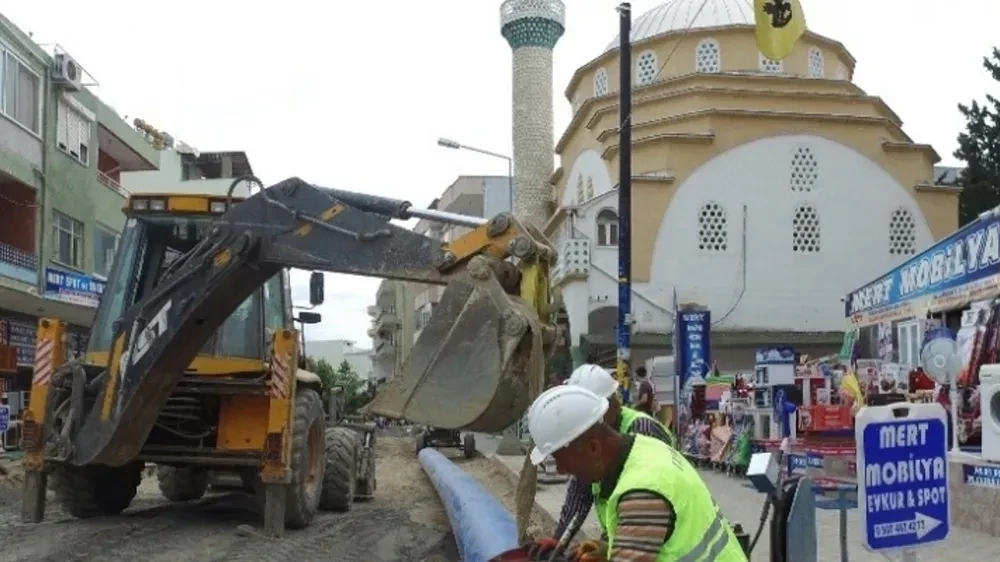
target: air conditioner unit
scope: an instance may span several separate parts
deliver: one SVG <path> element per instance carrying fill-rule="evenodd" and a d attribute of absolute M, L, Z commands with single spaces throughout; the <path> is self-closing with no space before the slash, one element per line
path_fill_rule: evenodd
<path fill-rule="evenodd" d="M 63 53 L 57 53 L 54 58 L 52 70 L 52 79 L 54 83 L 69 91 L 79 91 L 82 87 L 82 70 L 79 64 L 67 54 Z"/>

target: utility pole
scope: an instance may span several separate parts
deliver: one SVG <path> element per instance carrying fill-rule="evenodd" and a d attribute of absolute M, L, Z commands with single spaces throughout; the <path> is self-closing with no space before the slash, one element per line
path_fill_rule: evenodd
<path fill-rule="evenodd" d="M 619 383 L 623 400 L 627 403 L 630 397 L 629 379 L 631 358 L 631 336 L 632 322 L 631 299 L 631 188 L 632 169 L 631 162 L 632 145 L 631 134 L 632 85 L 631 44 L 631 4 L 623 1 L 618 7 L 620 29 L 619 38 L 619 149 L 618 226 L 618 326 L 617 331 L 618 343 L 616 376 Z"/>

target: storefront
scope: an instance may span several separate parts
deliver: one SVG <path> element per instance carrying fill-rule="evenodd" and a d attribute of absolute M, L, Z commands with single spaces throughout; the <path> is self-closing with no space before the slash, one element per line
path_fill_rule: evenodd
<path fill-rule="evenodd" d="M 1000 484 L 989 475 L 1000 474 L 1000 465 L 984 458 L 983 442 L 996 443 L 1000 437 L 1000 425 L 995 422 L 997 389 L 981 386 L 979 377 L 981 365 L 1000 362 L 1000 298 L 1000 215 L 995 209 L 908 260 L 898 267 L 846 297 L 846 315 L 856 331 L 857 340 L 852 351 L 860 387 L 868 405 L 883 397 L 883 388 L 896 382 L 895 394 L 888 401 L 898 401 L 900 394 L 909 401 L 936 401 L 954 412 L 955 437 L 961 449 L 951 453 L 949 488 L 954 508 L 953 525 L 1000 537 L 1000 529 L 981 515 L 1000 510 Z M 921 352 L 927 332 L 938 327 L 948 327 L 957 343 L 957 392 L 952 396 L 923 372 Z M 991 413 L 983 414 L 982 408 L 992 408 Z"/>
<path fill-rule="evenodd" d="M 989 303 L 1000 294 L 1000 216 L 990 212 L 910 259 L 881 277 L 847 295 L 845 302 L 845 312 L 857 335 L 854 351 L 855 358 L 894 361 L 909 367 L 917 367 L 924 335 L 932 328 L 944 325 L 958 332 L 962 326 L 963 313 L 970 310 L 973 303 Z"/>
<path fill-rule="evenodd" d="M 17 421 L 30 399 L 31 375 L 34 359 L 38 318 L 46 316 L 58 318 L 66 322 L 66 335 L 65 348 L 67 360 L 80 357 L 85 353 L 88 341 L 89 325 L 99 303 L 105 284 L 103 280 L 50 267 L 45 270 L 45 289 L 43 297 L 21 293 L 6 296 L 0 308 L 0 345 L 12 349 L 15 359 L 13 369 L 0 368 L 0 401 L 10 408 L 12 426 L 6 437 L 6 443 L 9 449 L 19 441 Z"/>

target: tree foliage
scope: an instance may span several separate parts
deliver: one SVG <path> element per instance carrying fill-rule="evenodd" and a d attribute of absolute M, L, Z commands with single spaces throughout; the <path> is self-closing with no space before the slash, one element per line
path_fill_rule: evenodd
<path fill-rule="evenodd" d="M 348 361 L 344 360 L 335 368 L 324 359 L 307 358 L 307 365 L 310 370 L 320 377 L 324 394 L 330 392 L 339 387 L 344 399 L 344 408 L 346 413 L 351 414 L 356 413 L 360 408 L 371 400 L 371 394 L 368 390 L 367 385 L 362 381 Z"/>
<path fill-rule="evenodd" d="M 959 135 L 958 140 L 959 147 L 953 155 L 966 163 L 966 167 L 959 175 L 958 182 L 963 188 L 960 198 L 960 224 L 964 225 L 973 220 L 981 213 L 1000 205 L 1000 100 L 987 93 L 986 102 L 982 105 L 974 99 L 969 105 L 959 104 L 958 109 L 966 119 L 966 130 Z M 1000 49 L 993 48 L 991 55 L 983 58 L 983 66 L 999 84 L 1000 82 Z"/>

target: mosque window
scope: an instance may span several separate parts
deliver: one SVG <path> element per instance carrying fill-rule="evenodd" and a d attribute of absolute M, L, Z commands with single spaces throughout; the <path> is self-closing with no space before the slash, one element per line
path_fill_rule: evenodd
<path fill-rule="evenodd" d="M 790 183 L 790 189 L 795 192 L 812 192 L 818 188 L 818 162 L 815 156 L 809 147 L 801 146 L 796 148 L 791 160 Z"/>
<path fill-rule="evenodd" d="M 580 204 L 585 201 L 584 184 L 583 176 L 579 176 L 577 181 L 576 190 L 576 195 L 575 204 L 579 205 Z"/>
<path fill-rule="evenodd" d="M 783 73 L 784 69 L 782 60 L 772 60 L 760 53 L 759 56 L 759 68 L 761 72 L 777 74 Z"/>
<path fill-rule="evenodd" d="M 798 207 L 795 211 L 793 219 L 792 248 L 794 252 L 807 254 L 818 253 L 820 250 L 821 232 L 820 227 L 820 221 L 818 213 L 813 206 L 806 204 Z"/>
<path fill-rule="evenodd" d="M 718 41 L 708 38 L 699 42 L 696 48 L 696 72 L 703 73 L 712 73 L 721 71 L 721 49 Z"/>
<path fill-rule="evenodd" d="M 618 215 L 613 209 L 603 209 L 598 213 L 596 222 L 597 224 L 597 246 L 618 246 Z"/>
<path fill-rule="evenodd" d="M 808 76 L 811 78 L 823 78 L 825 74 L 825 66 L 823 54 L 818 48 L 813 47 L 809 49 L 808 58 Z"/>
<path fill-rule="evenodd" d="M 596 72 L 594 79 L 594 97 L 600 97 L 608 94 L 608 88 L 609 84 L 607 71 L 603 67 Z"/>
<path fill-rule="evenodd" d="M 638 86 L 642 86 L 650 84 L 656 79 L 658 72 L 658 67 L 656 54 L 651 50 L 647 50 L 639 54 L 636 61 L 636 82 Z"/>
<path fill-rule="evenodd" d="M 726 210 L 721 204 L 714 202 L 709 202 L 701 206 L 699 213 L 699 230 L 698 241 L 700 250 L 708 252 L 723 252 L 727 250 L 728 244 L 728 220 Z"/>
<path fill-rule="evenodd" d="M 594 197 L 594 191 L 593 182 L 592 178 L 588 177 L 586 181 L 586 187 L 585 191 L 586 199 L 589 200 Z"/>
<path fill-rule="evenodd" d="M 912 255 L 916 253 L 916 227 L 913 215 L 908 209 L 900 208 L 892 212 L 889 223 L 889 253 L 892 255 Z"/>

